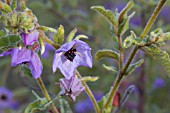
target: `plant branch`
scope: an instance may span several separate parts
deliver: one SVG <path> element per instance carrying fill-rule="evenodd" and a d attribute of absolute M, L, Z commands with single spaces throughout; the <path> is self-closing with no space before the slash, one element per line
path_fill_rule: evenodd
<path fill-rule="evenodd" d="M 125 73 L 126 73 L 127 69 L 129 66 L 132 60 L 137 52 L 138 48 L 138 46 L 136 46 L 133 50 L 128 59 L 123 69 L 122 67 L 122 70 L 120 70 L 117 76 L 112 88 L 111 89 L 108 97 L 104 105 L 104 109 L 107 109 L 110 104 L 112 101 L 116 91 L 117 91 L 118 88 L 120 83 L 121 83 L 121 79 L 122 80 Z M 155 9 L 155 10 L 149 20 L 143 32 L 142 32 L 140 37 L 143 38 L 144 38 L 150 29 L 152 25 L 159 13 L 166 1 L 167 0 L 160 0 L 160 1 Z"/>
<path fill-rule="evenodd" d="M 42 91 L 48 102 L 52 101 L 51 100 L 50 96 L 49 95 L 43 82 L 40 76 L 38 79 L 37 77 L 37 81 Z M 53 106 L 51 106 L 54 113 L 59 113 L 56 108 L 53 102 L 52 105 Z"/>
<path fill-rule="evenodd" d="M 87 93 L 91 100 L 94 106 L 96 113 L 101 113 L 101 109 L 100 109 L 96 100 L 90 89 L 86 83 L 87 82 L 82 81 L 82 84 L 85 88 L 86 93 Z M 79 72 L 76 70 L 76 72 L 75 72 L 77 77 L 80 79 L 82 78 Z"/>

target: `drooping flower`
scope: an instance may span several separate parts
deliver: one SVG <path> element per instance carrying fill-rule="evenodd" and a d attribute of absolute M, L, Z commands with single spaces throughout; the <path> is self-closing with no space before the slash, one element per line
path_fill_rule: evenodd
<path fill-rule="evenodd" d="M 79 66 L 86 66 L 91 68 L 92 66 L 92 62 L 91 49 L 85 42 L 78 40 L 74 40 L 68 43 L 66 43 L 63 45 L 57 50 L 56 51 L 54 57 L 53 64 L 52 68 L 53 66 L 53 72 L 55 72 L 57 68 L 59 68 L 63 75 L 68 79 L 70 79 L 74 74 L 75 69 Z"/>
<path fill-rule="evenodd" d="M 153 84 L 153 88 L 156 89 L 163 87 L 166 85 L 165 80 L 161 78 L 156 78 Z"/>
<path fill-rule="evenodd" d="M 39 32 L 36 30 L 35 30 L 29 33 L 22 32 L 21 35 L 23 42 L 25 46 L 29 45 L 33 45 L 35 41 L 36 43 L 38 40 Z"/>
<path fill-rule="evenodd" d="M 12 103 L 13 93 L 11 91 L 4 87 L 0 87 L 0 109 L 5 109 L 11 107 Z"/>
<path fill-rule="evenodd" d="M 69 96 L 74 102 L 76 100 L 76 96 L 78 96 L 84 89 L 84 88 L 81 82 L 76 76 L 72 76 L 70 79 L 64 78 L 60 79 L 60 84 L 61 90 L 60 94 L 62 95 L 66 95 Z"/>
<path fill-rule="evenodd" d="M 28 63 L 28 65 L 34 78 L 36 78 L 40 77 L 40 76 L 42 72 L 42 67 L 43 69 L 41 61 L 36 53 L 24 47 L 23 46 L 20 50 L 17 46 L 17 48 L 13 48 L 0 54 L 0 57 L 5 56 L 9 54 L 11 54 L 12 59 L 11 64 L 12 67 L 19 65 L 19 64 Z"/>

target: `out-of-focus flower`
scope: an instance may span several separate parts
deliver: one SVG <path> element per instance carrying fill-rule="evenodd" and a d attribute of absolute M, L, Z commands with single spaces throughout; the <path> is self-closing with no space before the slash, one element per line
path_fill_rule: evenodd
<path fill-rule="evenodd" d="M 0 110 L 3 109 L 10 108 L 12 104 L 13 93 L 11 91 L 4 87 L 0 87 Z"/>
<path fill-rule="evenodd" d="M 164 6 L 161 12 L 160 13 L 160 17 L 166 22 L 170 22 L 170 18 L 169 20 L 170 16 L 170 12 L 169 14 L 170 8 L 170 6 Z"/>
<path fill-rule="evenodd" d="M 92 62 L 91 49 L 85 42 L 78 40 L 74 40 L 68 43 L 66 43 L 59 48 L 55 53 L 52 68 L 53 66 L 53 72 L 55 72 L 57 68 L 59 68 L 63 75 L 68 79 L 70 79 L 74 74 L 75 69 L 79 66 L 86 66 L 91 68 L 92 66 Z"/>
<path fill-rule="evenodd" d="M 69 79 L 64 78 L 60 79 L 60 84 L 61 90 L 60 94 L 63 95 L 68 95 L 74 102 L 76 100 L 76 96 L 77 96 L 84 90 L 84 86 L 83 88 L 81 81 L 75 76 L 73 76 Z"/>
<path fill-rule="evenodd" d="M 50 44 L 46 44 L 45 48 L 45 52 L 42 54 L 42 58 L 47 58 L 49 56 L 49 52 L 52 50 L 54 50 L 54 49 Z"/>
<path fill-rule="evenodd" d="M 38 40 L 39 32 L 36 30 L 35 30 L 33 31 L 32 32 L 27 34 L 28 33 L 22 32 L 21 35 L 22 39 L 25 46 L 29 45 L 33 45 L 35 41 L 36 43 Z"/>
<path fill-rule="evenodd" d="M 133 16 L 135 17 L 131 18 L 130 23 L 132 26 L 133 27 L 138 27 L 142 25 L 142 21 L 141 17 L 137 15 L 138 16 Z"/>
<path fill-rule="evenodd" d="M 11 54 L 12 59 L 11 66 L 13 67 L 20 64 L 27 63 L 28 63 L 28 65 L 34 78 L 36 78 L 40 77 L 40 76 L 42 72 L 42 67 L 43 69 L 41 61 L 36 53 L 31 51 L 31 50 L 28 49 L 24 47 L 20 49 L 18 48 L 13 48 L 0 54 L 0 57 L 5 56 L 9 54 Z"/>
<path fill-rule="evenodd" d="M 164 79 L 160 78 L 156 78 L 153 84 L 153 88 L 155 89 L 160 88 L 164 86 L 165 86 L 165 82 Z"/>

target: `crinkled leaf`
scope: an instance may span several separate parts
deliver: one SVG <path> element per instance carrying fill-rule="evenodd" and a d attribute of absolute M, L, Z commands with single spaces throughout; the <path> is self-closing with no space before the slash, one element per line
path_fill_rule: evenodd
<path fill-rule="evenodd" d="M 115 29 L 118 25 L 118 22 L 115 17 L 113 13 L 109 10 L 106 10 L 104 7 L 100 6 L 92 6 L 91 9 L 95 10 L 104 16 L 113 26 Z"/>
<path fill-rule="evenodd" d="M 119 58 L 119 54 L 117 52 L 110 50 L 105 49 L 101 50 L 98 50 L 95 55 L 95 58 L 98 60 L 102 59 L 103 57 L 107 57 L 112 58 L 118 60 Z"/>
<path fill-rule="evenodd" d="M 146 42 L 141 38 L 137 37 L 135 38 L 131 35 L 127 37 L 123 42 L 123 48 L 128 48 L 133 45 L 141 45 L 139 46 L 146 44 Z"/>
<path fill-rule="evenodd" d="M 145 52 L 155 60 L 163 66 L 169 77 L 170 77 L 170 60 L 169 56 L 167 52 L 160 49 L 155 46 L 149 46 L 151 47 L 146 47 L 143 49 L 144 51 Z"/>
<path fill-rule="evenodd" d="M 71 42 L 73 39 L 73 38 L 75 35 L 77 31 L 76 27 L 75 29 L 72 30 L 67 37 L 67 42 Z"/>
<path fill-rule="evenodd" d="M 20 42 L 21 42 L 21 36 L 19 35 L 10 35 L 6 36 L 0 37 L 0 49 L 2 49 L 15 46 L 17 44 Z"/>
<path fill-rule="evenodd" d="M 40 29 L 47 32 L 52 32 L 57 33 L 57 30 L 53 28 L 45 26 L 40 26 Z"/>
<path fill-rule="evenodd" d="M 129 23 L 130 19 L 134 16 L 135 13 L 133 12 L 132 14 L 124 19 L 123 18 L 123 23 L 122 21 L 119 27 L 118 32 L 121 36 L 122 35 L 129 29 Z"/>
<path fill-rule="evenodd" d="M 17 7 L 17 0 L 13 0 L 11 6 L 12 10 L 16 9 Z"/>
<path fill-rule="evenodd" d="M 131 74 L 134 70 L 140 66 L 141 66 L 141 64 L 145 61 L 142 59 L 137 62 L 130 65 L 127 70 L 125 74 L 126 75 L 127 75 Z"/>
<path fill-rule="evenodd" d="M 112 108 L 112 104 L 110 102 L 110 105 L 106 108 L 108 109 L 103 109 L 103 108 L 108 96 L 108 94 L 106 94 L 106 95 L 102 97 L 100 101 L 99 100 L 98 104 L 101 110 L 102 109 L 103 110 L 102 113 L 110 113 Z"/>
<path fill-rule="evenodd" d="M 30 69 L 26 66 L 25 65 L 21 65 L 21 69 L 24 73 L 24 75 L 30 78 L 32 78 L 32 74 Z"/>
<path fill-rule="evenodd" d="M 110 71 L 114 71 L 112 72 L 117 73 L 117 69 L 116 68 L 111 66 L 106 66 L 104 63 L 103 66 L 106 70 Z"/>
<path fill-rule="evenodd" d="M 64 31 L 65 33 L 64 28 L 61 24 L 60 26 L 57 30 L 57 32 L 54 36 L 54 42 L 58 44 L 62 44 L 62 43 L 64 40 Z"/>
<path fill-rule="evenodd" d="M 5 32 L 2 30 L 0 30 L 0 37 L 5 36 Z"/>
<path fill-rule="evenodd" d="M 45 105 L 49 102 L 45 99 L 47 98 L 40 98 L 36 100 L 28 105 L 28 107 L 26 108 L 24 113 L 32 113 L 45 110 L 46 108 L 46 106 Z"/>
<path fill-rule="evenodd" d="M 130 0 L 127 4 L 122 10 L 120 13 L 119 18 L 119 22 L 121 23 L 123 19 L 123 18 L 127 16 L 127 14 L 132 7 L 134 6 L 134 4 L 133 0 Z"/>
<path fill-rule="evenodd" d="M 66 100 L 62 99 L 59 100 L 60 104 L 60 113 L 73 113 L 71 110 L 71 109 L 68 102 Z"/>
<path fill-rule="evenodd" d="M 88 37 L 84 35 L 79 35 L 75 37 L 75 40 L 80 40 L 81 38 L 88 39 Z"/>
<path fill-rule="evenodd" d="M 86 77 L 82 77 L 81 80 L 81 81 L 88 82 L 94 82 L 99 79 L 99 77 L 95 77 L 87 76 Z"/>
<path fill-rule="evenodd" d="M 163 33 L 159 35 L 159 38 L 157 42 L 163 42 L 167 40 L 170 40 L 170 32 L 165 32 L 167 33 Z"/>

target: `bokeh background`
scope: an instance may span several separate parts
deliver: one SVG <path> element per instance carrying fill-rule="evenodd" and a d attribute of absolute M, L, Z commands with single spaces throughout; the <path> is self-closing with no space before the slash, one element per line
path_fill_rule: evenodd
<path fill-rule="evenodd" d="M 105 48 L 106 49 L 114 49 L 113 39 L 114 33 L 110 28 L 111 28 L 108 22 L 101 15 L 94 11 L 89 8 L 92 6 L 97 5 L 101 5 L 110 10 L 115 11 L 117 7 L 119 12 L 126 4 L 129 0 L 59 0 L 27 0 L 27 5 L 33 12 L 37 17 L 40 24 L 58 29 L 59 25 L 63 25 L 65 29 L 65 36 L 67 36 L 72 29 L 77 28 L 78 30 L 76 35 L 80 34 L 84 34 L 88 36 L 90 40 L 83 40 L 88 43 L 92 49 L 93 63 L 93 68 L 91 69 L 84 67 L 79 67 L 78 69 L 83 76 L 99 76 L 100 78 L 96 82 L 92 82 L 88 83 L 97 100 L 100 100 L 102 96 L 108 93 L 111 86 L 115 80 L 116 74 L 107 70 L 103 68 L 103 64 L 109 65 L 117 67 L 115 60 L 109 59 L 103 59 L 99 61 L 95 60 L 94 56 L 97 50 Z M 142 66 L 138 68 L 130 75 L 125 78 L 121 84 L 119 90 L 121 98 L 127 87 L 133 84 L 137 86 L 129 98 L 124 106 L 120 111 L 120 113 L 170 113 L 170 103 L 169 105 L 170 97 L 170 80 L 165 72 L 161 66 L 156 62 L 139 50 L 134 60 L 145 58 L 145 62 Z M 23 111 L 28 105 L 30 103 L 36 99 L 31 92 L 33 90 L 43 97 L 40 89 L 36 81 L 25 76 L 24 75 L 19 66 L 12 68 L 10 66 L 10 57 L 4 57 L 0 59 L 0 83 L 1 87 L 5 87 L 9 89 L 13 95 L 13 102 L 7 109 L 3 109 L 2 113 L 23 113 Z M 130 30 L 123 35 L 124 40 L 130 33 L 129 31 L 132 30 L 139 36 L 146 24 L 155 7 L 159 0 L 135 0 L 135 5 L 132 10 L 136 12 L 135 16 L 131 19 L 130 24 Z M 44 69 L 42 77 L 52 98 L 59 93 L 60 89 L 59 85 L 56 83 L 64 76 L 58 71 L 54 75 L 52 72 L 52 63 L 53 57 L 55 50 L 51 46 L 47 44 L 46 47 L 46 52 L 43 54 L 42 59 Z M 65 96 L 63 98 L 67 100 L 73 111 L 73 113 L 94 113 L 94 110 L 89 98 L 84 91 L 83 93 L 77 97 L 76 102 L 72 102 L 71 99 Z M 157 28 L 162 28 L 164 32 L 170 31 L 170 3 L 169 0 L 162 10 L 158 18 L 152 27 L 152 31 Z M 170 54 L 169 41 L 162 49 L 168 51 Z M 128 48 L 125 53 L 125 60 L 128 58 L 131 48 Z M 50 38 L 54 37 L 52 33 L 45 34 Z M 48 109 L 47 111 L 41 113 L 48 113 Z M 1 29 L 4 26 L 0 25 Z"/>

